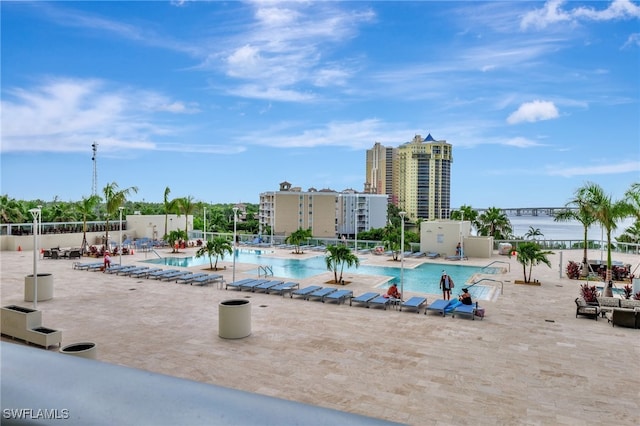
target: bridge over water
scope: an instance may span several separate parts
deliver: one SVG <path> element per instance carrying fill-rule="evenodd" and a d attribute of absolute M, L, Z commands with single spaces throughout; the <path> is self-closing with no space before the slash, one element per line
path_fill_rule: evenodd
<path fill-rule="evenodd" d="M 571 208 L 562 206 L 564 207 L 520 207 L 504 208 L 500 208 L 501 212 L 502 212 L 508 216 L 549 216 L 553 217 L 557 213 L 563 211 L 569 210 L 576 211 L 576 208 Z M 479 208 L 474 210 L 478 211 L 481 214 L 488 210 L 488 208 Z"/>

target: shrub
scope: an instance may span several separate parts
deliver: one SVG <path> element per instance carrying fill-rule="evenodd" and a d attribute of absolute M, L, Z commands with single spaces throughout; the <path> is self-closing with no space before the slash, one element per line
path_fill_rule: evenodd
<path fill-rule="evenodd" d="M 600 295 L 597 290 L 595 284 L 594 286 L 590 286 L 587 284 L 583 284 L 580 288 L 581 295 L 582 297 L 587 303 L 592 302 L 597 302 L 596 298 Z"/>
<path fill-rule="evenodd" d="M 626 285 L 623 287 L 624 295 L 625 299 L 630 299 L 633 293 L 633 290 L 631 286 L 630 285 Z"/>
<path fill-rule="evenodd" d="M 580 265 L 577 263 L 573 261 L 569 261 L 569 262 L 566 269 L 566 273 L 569 279 L 578 279 L 580 275 Z"/>
<path fill-rule="evenodd" d="M 634 300 L 640 300 L 640 292 L 639 292 L 634 295 Z"/>

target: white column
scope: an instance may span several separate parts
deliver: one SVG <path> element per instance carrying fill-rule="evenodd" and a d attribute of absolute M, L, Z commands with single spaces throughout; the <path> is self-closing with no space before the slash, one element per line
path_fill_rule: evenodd
<path fill-rule="evenodd" d="M 233 239 L 232 248 L 233 246 L 232 254 L 233 252 L 233 263 L 232 282 L 236 281 L 235 275 L 236 269 L 236 241 L 237 217 L 238 207 L 234 207 L 233 210 L 234 218 Z"/>
<path fill-rule="evenodd" d="M 403 212 L 399 212 L 399 214 L 401 218 L 401 277 L 400 275 L 401 290 L 400 290 L 402 298 L 404 299 L 404 292 L 403 288 L 404 276 L 404 238 L 405 218 L 406 212 L 402 211 Z"/>
<path fill-rule="evenodd" d="M 123 251 L 122 244 L 122 213 L 124 209 L 125 208 L 121 206 L 120 208 L 119 206 L 119 230 L 120 228 L 119 235 L 119 261 L 120 267 L 122 264 L 122 249 Z"/>
<path fill-rule="evenodd" d="M 33 294 L 33 298 L 34 310 L 37 309 L 37 302 L 38 298 L 37 291 L 37 272 L 38 250 L 38 243 L 39 225 L 41 213 L 41 208 L 31 209 L 29 211 L 33 217 L 33 233 L 34 237 L 33 248 L 33 283 L 34 287 Z"/>

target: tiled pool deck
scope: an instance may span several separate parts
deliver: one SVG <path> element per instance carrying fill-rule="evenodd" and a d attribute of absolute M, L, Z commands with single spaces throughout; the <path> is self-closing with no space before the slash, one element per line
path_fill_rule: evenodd
<path fill-rule="evenodd" d="M 46 326 L 63 330 L 63 345 L 86 340 L 98 343 L 98 360 L 409 424 L 460 425 L 562 424 L 567 425 L 598 423 L 637 425 L 640 396 L 640 330 L 612 327 L 606 321 L 575 317 L 575 303 L 580 282 L 559 277 L 559 254 L 551 256 L 552 269 L 543 265 L 534 268 L 534 277 L 543 283 L 539 286 L 514 285 L 515 279 L 522 279 L 522 267 L 515 260 L 496 255 L 491 259 L 471 259 L 463 263 L 484 266 L 494 260 L 509 262 L 511 271 L 492 279 L 504 280 L 504 293 L 481 303 L 487 315 L 483 321 L 421 314 L 299 300 L 270 295 L 177 284 L 74 270 L 70 260 L 39 260 L 38 273 L 54 273 L 55 299 L 38 303 Z M 0 252 L 2 305 L 33 306 L 23 300 L 24 276 L 33 272 L 33 252 Z M 232 298 L 249 298 L 252 303 L 252 336 L 237 341 L 218 338 L 218 302 Z M 376 276 L 349 275 L 344 276 L 355 295 L 374 290 L 383 281 Z M 312 284 L 324 285 L 333 276 L 328 272 L 319 277 L 300 280 L 301 286 Z M 614 254 L 614 259 L 637 266 L 640 256 Z M 136 263 L 152 255 L 138 253 L 121 258 L 123 263 Z M 247 277 L 243 271 L 256 271 L 253 265 L 237 264 L 236 279 Z M 581 251 L 563 251 L 563 263 L 583 257 Z M 406 268 L 424 261 L 452 264 L 445 260 L 406 259 Z M 219 272 L 231 281 L 231 262 L 218 262 L 227 269 Z M 370 255 L 365 262 L 388 263 L 388 257 Z M 276 250 L 275 256 L 293 256 L 289 251 Z M 441 295 L 427 295 L 429 303 Z M 598 259 L 599 251 L 589 256 Z"/>

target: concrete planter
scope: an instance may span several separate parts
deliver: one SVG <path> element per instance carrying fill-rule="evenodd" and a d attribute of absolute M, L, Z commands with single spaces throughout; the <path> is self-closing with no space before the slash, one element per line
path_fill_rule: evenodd
<path fill-rule="evenodd" d="M 231 299 L 219 302 L 219 337 L 227 339 L 238 339 L 246 337 L 251 334 L 251 305 L 249 300 L 243 299 Z"/>
<path fill-rule="evenodd" d="M 44 301 L 52 299 L 54 290 L 53 285 L 53 275 L 49 273 L 37 273 L 37 301 Z M 34 300 L 34 281 L 33 274 L 25 276 L 24 285 L 24 301 L 31 302 Z"/>
<path fill-rule="evenodd" d="M 47 348 L 54 345 L 61 345 L 61 331 L 40 326 L 33 329 L 27 331 L 28 333 L 28 337 L 27 341 L 35 344 Z"/>
<path fill-rule="evenodd" d="M 59 352 L 65 354 L 90 359 L 97 359 L 97 345 L 92 342 L 81 342 L 63 346 L 65 347 L 60 348 Z"/>
<path fill-rule="evenodd" d="M 0 321 L 1 330 L 2 334 L 27 341 L 28 330 L 35 328 L 40 327 L 42 323 L 42 313 L 41 311 L 10 304 L 9 306 L 2 307 Z"/>

